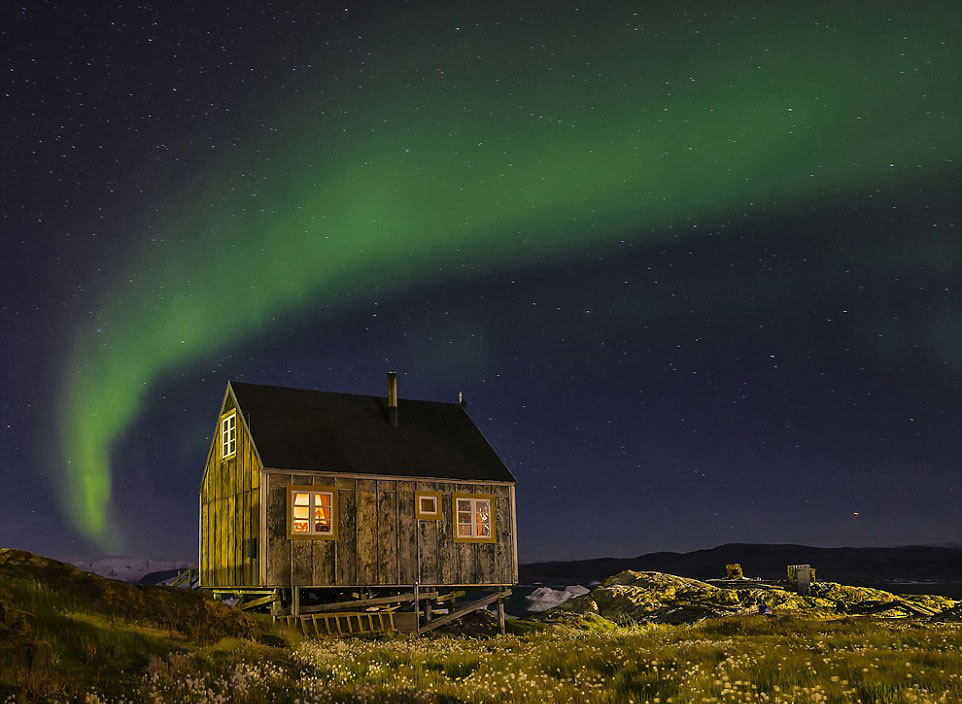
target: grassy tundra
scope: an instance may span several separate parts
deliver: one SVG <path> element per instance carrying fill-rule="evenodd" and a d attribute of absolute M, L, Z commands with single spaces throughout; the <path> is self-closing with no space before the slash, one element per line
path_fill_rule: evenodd
<path fill-rule="evenodd" d="M 772 617 L 740 615 L 688 625 L 618 626 L 594 614 L 568 614 L 550 621 L 518 620 L 509 622 L 513 633 L 503 636 L 308 640 L 273 625 L 267 617 L 254 617 L 179 590 L 141 587 L 101 579 L 29 554 L 0 551 L 0 701 L 167 702 L 396 702 L 588 702 L 881 702 L 962 702 L 962 624 L 863 618 L 815 620 L 786 615 Z"/>
<path fill-rule="evenodd" d="M 224 642 L 163 660 L 153 659 L 127 692 L 87 696 L 87 701 L 216 702 L 512 702 L 786 702 L 962 702 L 962 628 L 856 621 L 817 622 L 757 617 L 734 617 L 695 626 L 653 626 L 580 631 L 566 628 L 479 639 L 451 637 L 374 640 L 310 640 L 288 649 L 259 649 L 243 642 Z"/>

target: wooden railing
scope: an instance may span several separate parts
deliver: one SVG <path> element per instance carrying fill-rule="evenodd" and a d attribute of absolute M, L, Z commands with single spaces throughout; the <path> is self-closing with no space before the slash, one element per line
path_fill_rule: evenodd
<path fill-rule="evenodd" d="M 198 565 L 196 563 L 191 565 L 177 575 L 168 585 L 177 588 L 191 589 L 195 586 L 199 579 Z"/>

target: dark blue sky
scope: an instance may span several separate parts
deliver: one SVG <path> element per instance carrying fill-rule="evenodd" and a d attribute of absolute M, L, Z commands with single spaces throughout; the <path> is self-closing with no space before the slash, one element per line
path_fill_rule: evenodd
<path fill-rule="evenodd" d="M 832 546 L 961 541 L 962 313 L 958 285 L 962 272 L 959 194 L 961 145 L 939 155 L 947 165 L 939 173 L 782 204 L 773 202 L 700 220 L 697 237 L 687 221 L 652 234 L 642 226 L 619 233 L 619 245 L 591 247 L 538 263 L 507 259 L 397 290 L 365 284 L 285 314 L 201 359 L 166 370 L 153 381 L 135 420 L 112 446 L 112 519 L 125 553 L 189 559 L 196 551 L 197 491 L 217 409 L 227 379 L 372 394 L 385 393 L 385 371 L 398 370 L 400 399 L 454 400 L 463 391 L 470 414 L 517 477 L 521 561 L 698 549 L 726 542 L 792 542 Z M 305 6 L 271 17 L 240 4 L 223 24 L 213 10 L 182 14 L 158 7 L 147 16 L 132 10 L 87 13 L 46 5 L 1 21 L 0 101 L 5 128 L 0 140 L 0 232 L 3 248 L 0 314 L 0 544 L 61 556 L 98 554 L 62 514 L 55 424 L 66 348 L 108 280 L 127 270 L 143 215 L 178 217 L 173 180 L 151 178 L 153 149 L 179 135 L 164 93 L 140 88 L 162 84 L 174 64 L 139 56 L 135 48 L 152 35 L 201 55 L 201 41 L 260 41 L 259 56 L 277 55 L 287 41 L 334 30 Z M 217 86 L 183 77 L 180 89 L 199 101 L 230 104 L 243 61 L 221 67 Z M 955 104 L 926 105 L 962 126 Z M 356 8 L 360 24 L 382 22 L 374 10 Z M 125 21 L 125 39 L 116 39 L 109 18 Z M 85 37 L 82 48 L 69 41 L 71 27 Z"/>

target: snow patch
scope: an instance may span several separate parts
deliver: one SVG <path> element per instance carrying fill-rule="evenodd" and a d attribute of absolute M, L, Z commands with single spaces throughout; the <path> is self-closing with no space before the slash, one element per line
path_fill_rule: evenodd
<path fill-rule="evenodd" d="M 131 557 L 108 557 L 92 560 L 64 560 L 82 570 L 93 573 L 106 578 L 135 583 L 139 582 L 145 575 L 150 573 L 171 570 L 183 570 L 191 565 L 191 561 L 163 560 L 154 560 Z"/>
<path fill-rule="evenodd" d="M 527 596 L 529 612 L 542 612 L 555 607 L 573 598 L 587 594 L 591 591 L 585 587 L 580 585 L 567 586 L 564 590 L 556 590 L 549 587 L 540 587 Z"/>

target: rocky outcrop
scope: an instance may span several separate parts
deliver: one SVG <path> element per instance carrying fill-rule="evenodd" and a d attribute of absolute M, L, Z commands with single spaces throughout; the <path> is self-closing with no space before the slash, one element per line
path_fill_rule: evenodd
<path fill-rule="evenodd" d="M 816 618 L 836 618 L 843 615 L 867 615 L 890 618 L 924 617 L 933 618 L 952 610 L 956 602 L 945 597 L 929 595 L 902 596 L 876 589 L 843 585 L 829 582 L 815 582 L 809 595 L 801 595 L 778 583 L 753 580 L 727 580 L 720 586 L 703 581 L 659 572 L 626 570 L 608 578 L 588 594 L 568 600 L 555 610 L 568 613 L 596 614 L 614 622 L 693 623 L 708 618 L 767 611 L 773 614 L 793 614 Z"/>

